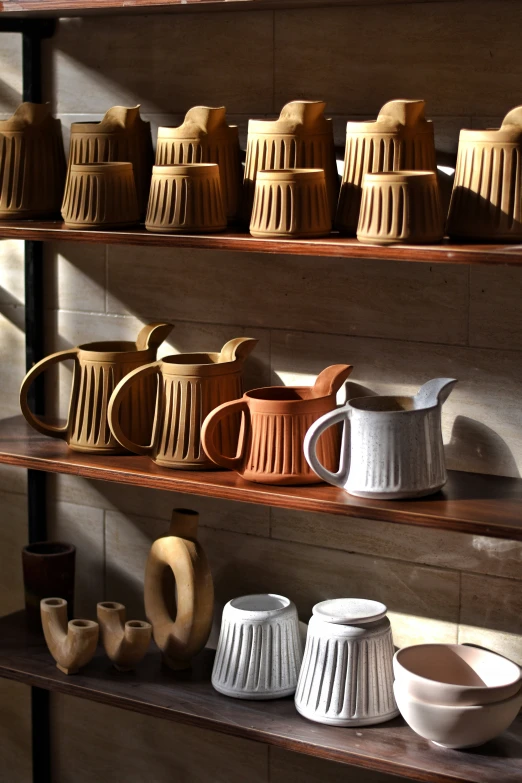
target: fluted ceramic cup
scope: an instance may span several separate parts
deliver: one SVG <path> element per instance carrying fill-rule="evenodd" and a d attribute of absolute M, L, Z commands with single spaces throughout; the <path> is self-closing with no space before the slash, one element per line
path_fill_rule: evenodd
<path fill-rule="evenodd" d="M 193 163 L 180 165 L 154 166 L 146 222 L 146 229 L 152 232 L 171 233 L 205 233 L 221 231 L 226 228 L 227 222 L 222 195 L 219 166 L 214 163 Z"/>
<path fill-rule="evenodd" d="M 444 238 L 444 224 L 436 175 L 433 171 L 400 171 L 365 174 L 363 181 L 362 201 L 356 238 L 363 243 L 381 245 L 400 243 L 417 244 L 439 242 Z"/>
<path fill-rule="evenodd" d="M 283 238 L 313 238 L 327 235 L 331 229 L 331 222 L 324 171 L 320 169 L 280 169 L 282 170 L 261 171 L 257 174 L 250 227 L 250 232 L 254 237 Z"/>
<path fill-rule="evenodd" d="M 118 228 L 136 224 L 139 220 L 139 210 L 132 164 L 128 162 L 106 162 L 101 163 L 71 164 L 68 175 L 62 209 L 62 216 L 66 227 L 74 229 Z"/>
<path fill-rule="evenodd" d="M 314 606 L 308 629 L 305 651 L 295 697 L 296 710 L 305 717 L 320 723 L 342 726 L 360 726 L 376 724 L 390 720 L 399 714 L 393 692 L 393 673 L 392 664 L 394 649 L 390 624 L 386 616 L 387 609 L 382 603 L 370 600 L 349 598 L 324 601 Z"/>
<path fill-rule="evenodd" d="M 287 598 L 276 594 L 260 594 L 240 597 L 228 602 L 223 611 L 221 630 L 212 675 L 212 685 L 219 692 L 230 697 L 254 700 L 283 698 L 295 692 L 302 659 L 303 649 L 297 612 L 294 603 Z"/>

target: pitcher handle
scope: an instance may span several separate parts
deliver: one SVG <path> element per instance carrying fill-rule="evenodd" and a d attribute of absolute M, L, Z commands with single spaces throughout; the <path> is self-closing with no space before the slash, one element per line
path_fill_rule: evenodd
<path fill-rule="evenodd" d="M 153 445 L 152 441 L 149 445 L 137 444 L 130 440 L 121 428 L 119 413 L 125 394 L 129 389 L 130 385 L 135 382 L 138 377 L 145 378 L 152 375 L 159 374 L 159 363 L 156 362 L 137 368 L 126 375 L 116 386 L 111 396 L 108 407 L 108 421 L 111 432 L 118 442 L 126 449 L 132 452 L 145 456 L 150 456 Z"/>
<path fill-rule="evenodd" d="M 47 424 L 31 412 L 28 402 L 28 395 L 29 389 L 36 378 L 45 370 L 51 366 L 65 360 L 77 358 L 78 348 L 73 348 L 51 354 L 38 362 L 32 367 L 26 375 L 22 383 L 20 391 L 20 405 L 22 413 L 27 421 L 34 429 L 42 434 L 57 438 L 64 439 L 66 438 L 69 427 L 71 412 L 71 406 L 69 403 L 69 411 L 66 425 L 63 427 Z"/>
<path fill-rule="evenodd" d="M 242 399 L 227 402 L 219 406 L 210 413 L 206 418 L 202 426 L 201 435 L 201 442 L 204 450 L 208 457 L 216 464 L 222 467 L 234 470 L 240 470 L 243 463 L 243 457 L 244 445 L 246 441 L 244 431 L 247 425 L 246 418 L 249 410 L 247 401 Z M 215 445 L 215 436 L 218 424 L 223 419 L 229 415 L 241 412 L 245 413 L 245 423 L 240 436 L 237 453 L 235 457 L 229 457 L 221 454 Z"/>
<path fill-rule="evenodd" d="M 350 410 L 346 405 L 333 411 L 326 413 L 311 425 L 306 434 L 303 445 L 305 457 L 312 470 L 322 479 L 328 483 L 343 488 L 347 481 L 350 469 L 349 450 L 345 445 L 347 434 L 346 420 L 350 418 Z M 331 472 L 321 464 L 317 456 L 317 443 L 323 432 L 330 427 L 343 421 L 343 433 L 340 454 L 340 466 L 337 473 Z"/>

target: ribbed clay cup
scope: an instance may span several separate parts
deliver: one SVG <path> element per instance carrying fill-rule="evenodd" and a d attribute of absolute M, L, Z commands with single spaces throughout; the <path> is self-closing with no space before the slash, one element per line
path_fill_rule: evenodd
<path fill-rule="evenodd" d="M 65 227 L 73 229 L 119 228 L 136 224 L 139 220 L 139 211 L 132 165 L 127 162 L 108 162 L 110 163 L 72 164 L 69 171 L 62 208 L 62 215 Z"/>
<path fill-rule="evenodd" d="M 357 238 L 360 242 L 368 244 L 387 245 L 397 243 L 417 244 L 438 242 L 443 239 L 444 225 L 437 180 L 435 173 L 430 171 L 401 171 L 365 175 L 363 182 L 363 191 Z"/>
<path fill-rule="evenodd" d="M 303 649 L 296 606 L 287 598 L 272 593 L 239 597 L 228 602 L 223 611 L 221 630 L 212 675 L 212 685 L 219 692 L 230 697 L 255 700 L 283 698 L 295 692 L 302 659 Z"/>
<path fill-rule="evenodd" d="M 292 169 L 285 170 L 260 171 L 257 175 L 250 227 L 250 233 L 256 237 L 289 238 L 313 238 L 327 235 L 331 229 L 331 223 L 324 171 L 320 169 Z"/>
<path fill-rule="evenodd" d="M 167 233 L 207 233 L 225 230 L 227 224 L 221 190 L 219 167 L 213 163 L 194 163 L 189 164 L 166 166 L 154 166 L 146 222 L 146 229 L 152 232 Z"/>
<path fill-rule="evenodd" d="M 386 616 L 386 607 L 379 602 L 361 599 L 335 599 L 316 604 L 308 628 L 305 651 L 295 697 L 295 705 L 298 712 L 306 718 L 321 723 L 340 726 L 360 726 L 376 724 L 390 720 L 399 714 L 393 692 L 393 671 L 392 664 L 394 649 L 390 624 Z"/>

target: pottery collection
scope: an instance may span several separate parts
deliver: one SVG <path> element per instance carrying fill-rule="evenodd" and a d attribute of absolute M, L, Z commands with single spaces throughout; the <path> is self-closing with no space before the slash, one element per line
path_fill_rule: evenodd
<path fill-rule="evenodd" d="M 73 617 L 74 611 L 75 574 L 76 548 L 70 544 L 52 541 L 44 541 L 26 545 L 22 550 L 22 561 L 26 618 L 28 629 L 33 632 L 42 632 L 40 604 L 41 600 L 51 595 L 58 595 L 63 597 L 67 604 L 70 621 Z"/>

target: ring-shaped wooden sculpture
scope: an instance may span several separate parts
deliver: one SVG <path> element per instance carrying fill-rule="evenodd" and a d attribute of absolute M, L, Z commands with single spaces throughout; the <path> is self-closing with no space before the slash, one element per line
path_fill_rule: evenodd
<path fill-rule="evenodd" d="M 184 669 L 189 667 L 192 659 L 205 645 L 212 627 L 214 594 L 212 577 L 205 553 L 197 540 L 198 512 L 182 509 L 174 509 L 168 535 L 155 541 L 151 548 L 146 566 L 144 592 L 146 617 L 152 625 L 154 640 L 162 653 L 165 664 L 173 669 Z M 177 607 L 174 618 L 171 609 L 175 596 L 165 580 L 165 571 L 171 569 L 175 582 Z"/>

